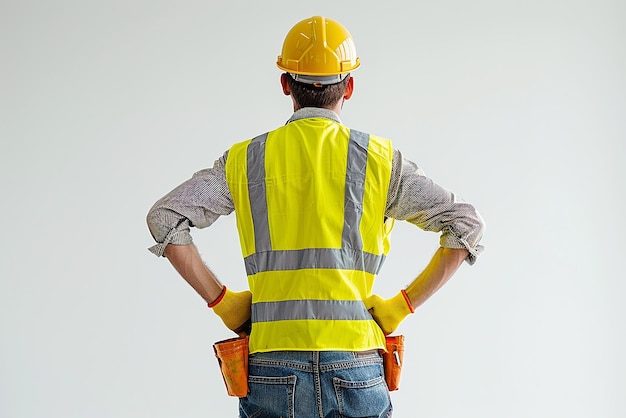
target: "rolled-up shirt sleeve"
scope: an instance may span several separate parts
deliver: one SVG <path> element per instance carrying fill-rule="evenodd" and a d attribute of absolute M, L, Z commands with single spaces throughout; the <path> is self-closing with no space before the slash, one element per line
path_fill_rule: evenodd
<path fill-rule="evenodd" d="M 215 161 L 213 167 L 196 172 L 189 180 L 185 181 L 155 203 L 149 211 L 146 220 L 150 231 L 157 244 L 148 249 L 157 256 L 162 256 L 166 246 L 170 244 L 183 245 L 192 243 L 190 232 L 190 227 L 205 228 L 211 225 L 221 216 L 231 214 L 235 209 L 225 176 L 225 164 L 227 153 Z"/>
<path fill-rule="evenodd" d="M 399 220 L 405 220 L 426 231 L 440 232 L 440 246 L 446 248 L 464 248 L 468 250 L 469 254 L 466 260 L 469 264 L 474 264 L 484 248 L 480 243 L 485 227 L 484 221 L 474 206 L 460 198 L 450 191 L 434 182 L 413 162 L 403 157 L 397 149 L 394 156 L 391 180 L 387 203 L 386 216 Z"/>

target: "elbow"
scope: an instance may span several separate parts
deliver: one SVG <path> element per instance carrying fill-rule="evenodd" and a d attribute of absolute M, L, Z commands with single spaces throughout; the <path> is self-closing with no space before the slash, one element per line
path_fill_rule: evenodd
<path fill-rule="evenodd" d="M 481 215 L 477 212 L 475 212 L 476 216 L 477 232 L 477 244 L 478 244 L 484 235 L 486 228 L 486 224 L 484 220 Z"/>
<path fill-rule="evenodd" d="M 481 215 L 477 212 L 475 212 L 474 223 L 474 227 L 472 231 L 469 235 L 467 241 L 469 254 L 466 260 L 472 266 L 477 260 L 480 255 L 484 250 L 484 246 L 480 244 L 483 238 L 486 228 L 486 224 L 484 220 Z"/>
<path fill-rule="evenodd" d="M 165 238 L 169 230 L 162 222 L 163 215 L 162 217 L 159 213 L 159 210 L 152 208 L 146 216 L 146 224 L 150 233 L 156 242 L 162 242 Z"/>
<path fill-rule="evenodd" d="M 484 247 L 480 244 L 484 234 L 486 226 L 485 222 L 475 209 L 471 211 L 466 211 L 465 216 L 460 217 L 454 222 L 443 228 L 440 243 L 442 247 L 453 248 L 465 248 L 469 253 L 466 260 L 470 265 L 474 264 L 480 255 L 484 251 Z"/>

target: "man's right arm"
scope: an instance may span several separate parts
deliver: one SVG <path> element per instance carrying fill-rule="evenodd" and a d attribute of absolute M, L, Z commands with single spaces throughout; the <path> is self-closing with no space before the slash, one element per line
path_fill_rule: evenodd
<path fill-rule="evenodd" d="M 446 248 L 466 249 L 468 253 L 466 260 L 469 264 L 473 264 L 484 249 L 480 244 L 485 226 L 484 221 L 474 206 L 432 180 L 414 163 L 402 157 L 398 150 L 394 154 L 394 164 L 393 175 L 387 201 L 386 216 L 399 220 L 405 220 L 417 226 L 422 230 L 441 233 L 440 246 Z"/>
<path fill-rule="evenodd" d="M 484 248 L 479 244 L 484 230 L 484 222 L 473 206 L 456 197 L 453 193 L 438 185 L 429 178 L 412 162 L 403 159 L 397 150 L 394 155 L 394 160 L 386 216 L 411 222 L 425 231 L 441 232 L 440 245 L 425 269 L 404 289 L 391 299 L 384 299 L 377 295 L 372 295 L 365 301 L 368 309 L 385 334 L 391 334 L 406 317 L 438 291 L 453 275 L 464 261 L 473 264 Z"/>

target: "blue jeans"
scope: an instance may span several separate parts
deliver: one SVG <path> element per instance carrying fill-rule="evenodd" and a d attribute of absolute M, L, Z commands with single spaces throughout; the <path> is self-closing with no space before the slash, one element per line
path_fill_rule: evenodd
<path fill-rule="evenodd" d="M 391 417 L 392 409 L 390 395 L 384 379 L 382 359 L 377 349 L 365 352 L 349 352 L 285 351 L 250 354 L 249 359 L 249 385 L 250 391 L 247 397 L 240 399 L 239 408 L 240 418 L 376 418 Z"/>

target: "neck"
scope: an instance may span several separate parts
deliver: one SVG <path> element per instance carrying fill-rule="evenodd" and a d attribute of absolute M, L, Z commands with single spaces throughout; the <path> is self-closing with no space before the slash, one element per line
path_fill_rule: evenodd
<path fill-rule="evenodd" d="M 344 100 L 340 100 L 334 105 L 321 107 L 321 108 L 327 109 L 332 111 L 338 115 L 340 115 L 343 105 Z M 301 106 L 294 102 L 293 107 L 294 112 L 302 108 Z"/>

